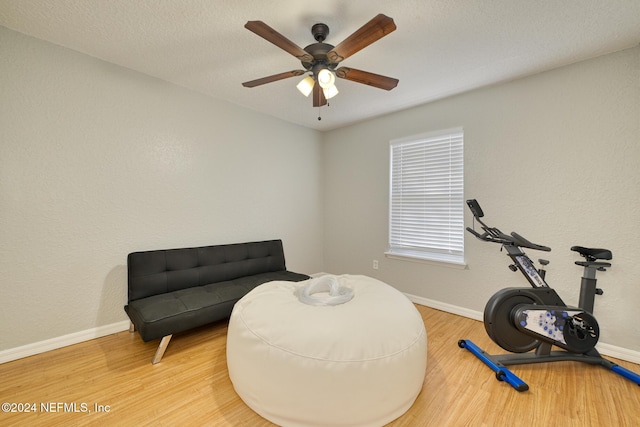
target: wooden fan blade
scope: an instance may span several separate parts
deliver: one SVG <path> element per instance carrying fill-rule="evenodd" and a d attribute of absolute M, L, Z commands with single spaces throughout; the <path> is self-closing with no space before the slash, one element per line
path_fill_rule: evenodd
<path fill-rule="evenodd" d="M 324 95 L 324 93 L 322 89 L 319 84 L 315 83 L 313 90 L 313 105 L 314 107 L 318 107 L 323 106 L 327 104 L 327 101 Z"/>
<path fill-rule="evenodd" d="M 396 87 L 399 81 L 398 79 L 388 77 L 348 67 L 340 67 L 335 72 L 337 77 L 352 81 L 387 90 L 390 90 Z"/>
<path fill-rule="evenodd" d="M 392 18 L 379 13 L 378 15 L 364 25 L 327 53 L 328 59 L 334 63 L 338 63 L 395 30 L 396 26 Z"/>
<path fill-rule="evenodd" d="M 285 72 L 269 76 L 254 80 L 242 83 L 243 87 L 248 87 L 250 88 L 265 84 L 292 77 L 303 75 L 306 72 L 303 70 L 292 70 L 294 71 Z"/>
<path fill-rule="evenodd" d="M 313 61 L 313 57 L 297 45 L 269 26 L 261 21 L 248 21 L 245 25 L 246 28 L 261 37 L 277 46 L 304 62 L 309 62 Z"/>

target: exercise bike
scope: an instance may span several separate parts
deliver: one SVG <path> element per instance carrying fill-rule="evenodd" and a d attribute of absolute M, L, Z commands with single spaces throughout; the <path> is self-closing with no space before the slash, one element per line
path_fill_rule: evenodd
<path fill-rule="evenodd" d="M 474 227 L 466 230 L 482 241 L 500 244 L 514 263 L 508 267 L 515 272 L 520 270 L 532 288 L 511 287 L 500 290 L 489 299 L 484 311 L 484 326 L 491 339 L 503 349 L 515 354 L 489 355 L 470 340 L 458 340 L 459 347 L 468 350 L 494 371 L 498 380 L 506 382 L 518 391 L 527 391 L 529 386 L 506 367 L 512 365 L 564 361 L 578 361 L 602 366 L 640 385 L 639 375 L 602 357 L 595 347 L 599 337 L 599 327 L 593 313 L 595 296 L 603 293 L 596 285 L 596 272 L 611 267 L 612 254 L 610 250 L 575 246 L 570 249 L 580 254 L 586 260 L 575 263 L 584 268 L 578 307 L 567 306 L 556 292 L 546 283 L 544 266 L 550 262 L 542 259 L 538 260 L 542 267 L 538 269 L 521 248 L 549 252 L 551 248 L 533 243 L 514 232 L 507 236 L 497 228 L 488 226 L 480 219 L 485 215 L 477 201 L 473 199 L 466 202 L 474 217 Z M 483 234 L 475 231 L 475 220 L 482 226 Z M 553 345 L 563 350 L 552 351 Z"/>

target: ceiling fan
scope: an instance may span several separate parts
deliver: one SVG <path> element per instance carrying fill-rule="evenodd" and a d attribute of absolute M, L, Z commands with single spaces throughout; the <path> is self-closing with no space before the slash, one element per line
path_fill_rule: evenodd
<path fill-rule="evenodd" d="M 387 90 L 391 90 L 397 86 L 400 80 L 348 67 L 336 68 L 342 61 L 395 30 L 396 26 L 393 19 L 382 14 L 380 13 L 336 46 L 324 43 L 329 33 L 328 25 L 320 23 L 313 25 L 311 31 L 316 42 L 303 49 L 261 21 L 248 21 L 244 27 L 299 59 L 305 70 L 293 70 L 242 83 L 246 87 L 250 88 L 292 77 L 299 76 L 309 73 L 296 87 L 307 97 L 313 91 L 313 107 L 319 107 L 327 104 L 327 99 L 336 95 L 338 91 L 334 83 L 336 77 L 360 83 Z"/>

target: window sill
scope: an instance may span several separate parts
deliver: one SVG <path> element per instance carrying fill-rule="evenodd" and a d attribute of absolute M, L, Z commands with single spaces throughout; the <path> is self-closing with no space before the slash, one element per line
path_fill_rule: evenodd
<path fill-rule="evenodd" d="M 454 260 L 445 255 L 439 256 L 435 254 L 430 255 L 424 254 L 419 254 L 421 255 L 388 251 L 384 253 L 386 258 L 412 262 L 421 263 L 456 269 L 462 270 L 467 268 L 467 264 L 463 261 Z"/>

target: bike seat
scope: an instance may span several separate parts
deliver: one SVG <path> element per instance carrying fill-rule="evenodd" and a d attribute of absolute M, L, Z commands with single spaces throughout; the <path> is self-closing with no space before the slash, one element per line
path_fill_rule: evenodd
<path fill-rule="evenodd" d="M 572 246 L 571 250 L 579 253 L 589 261 L 593 261 L 599 259 L 608 260 L 612 260 L 612 253 L 610 250 L 599 248 L 588 248 L 580 246 Z"/>

